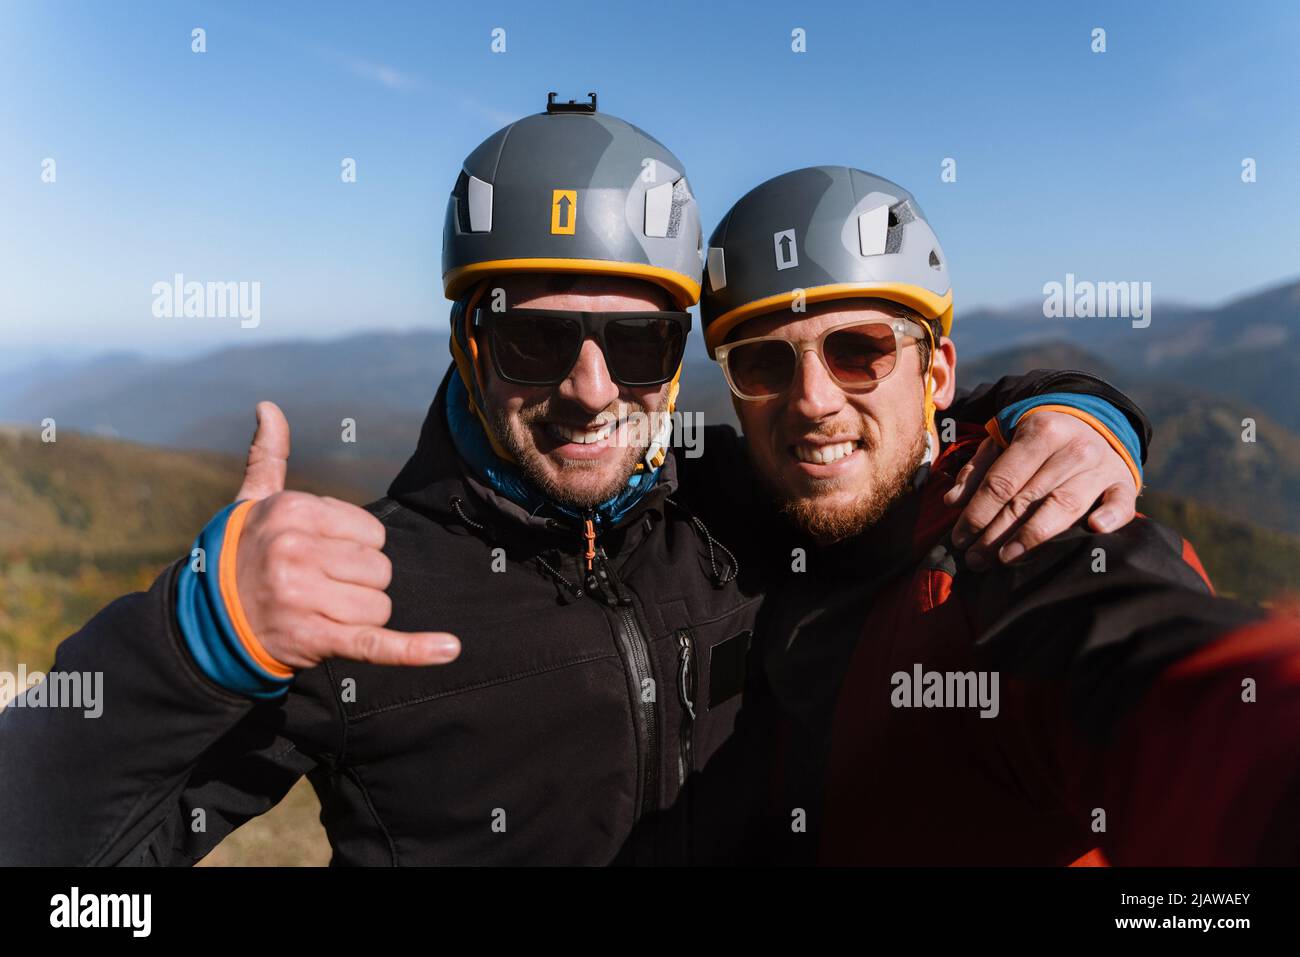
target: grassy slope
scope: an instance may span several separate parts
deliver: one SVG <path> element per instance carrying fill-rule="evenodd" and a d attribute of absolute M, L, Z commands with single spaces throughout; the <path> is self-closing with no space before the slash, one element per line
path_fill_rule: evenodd
<path fill-rule="evenodd" d="M 1218 594 L 1258 603 L 1276 602 L 1286 596 L 1300 596 L 1300 537 L 1256 526 L 1225 515 L 1195 501 L 1159 492 L 1148 491 L 1140 498 L 1139 511 L 1162 523 L 1178 530 L 1195 548 Z"/>
<path fill-rule="evenodd" d="M 11 670 L 21 661 L 29 671 L 44 671 L 53 661 L 55 646 L 116 597 L 147 588 L 166 565 L 187 551 L 194 535 L 213 513 L 232 499 L 242 475 L 242 462 L 229 456 L 169 450 L 61 431 L 55 443 L 41 443 L 38 433 L 0 427 L 0 669 Z M 210 855 L 209 863 L 232 865 L 307 865 L 328 863 L 329 852 L 314 793 L 305 779 L 272 812 L 246 824 Z M 362 499 L 348 487 L 290 473 L 289 486 L 360 503 Z"/>

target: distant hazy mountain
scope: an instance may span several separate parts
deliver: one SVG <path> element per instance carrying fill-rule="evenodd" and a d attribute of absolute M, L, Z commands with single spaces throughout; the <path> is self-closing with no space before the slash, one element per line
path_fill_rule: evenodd
<path fill-rule="evenodd" d="M 1094 365 L 1139 399 L 1161 425 L 1150 473 L 1154 485 L 1220 502 L 1227 511 L 1280 528 L 1300 528 L 1294 469 L 1300 418 L 1295 386 L 1300 379 L 1300 283 L 1289 282 L 1211 309 L 1167 303 L 1156 289 L 1150 327 L 1136 330 L 1126 318 L 1046 319 L 1040 303 L 1002 311 L 959 312 L 955 329 L 961 383 L 972 385 L 982 377 L 1040 366 Z M 224 349 L 196 359 L 169 362 L 122 355 L 10 371 L 0 378 L 0 419 L 34 425 L 48 416 L 67 427 L 161 445 L 243 454 L 252 431 L 254 404 L 271 398 L 285 409 L 293 430 L 294 459 L 324 476 L 380 495 L 414 448 L 421 422 L 449 360 L 445 331 L 408 333 L 374 332 L 329 341 L 283 342 Z M 684 373 L 679 409 L 703 412 L 706 423 L 736 422 L 729 395 L 716 364 L 692 357 Z M 1228 442 L 1247 413 L 1260 421 L 1260 442 L 1252 449 Z M 341 442 L 343 419 L 356 420 L 356 443 Z"/>
<path fill-rule="evenodd" d="M 33 426 L 50 416 L 62 427 L 141 442 L 243 455 L 253 432 L 255 402 L 268 398 L 281 405 L 291 425 L 293 457 L 320 475 L 380 495 L 416 446 L 423 419 L 450 360 L 445 332 L 376 333 L 323 342 L 285 342 L 225 349 L 196 359 L 177 361 L 146 360 L 136 356 L 112 356 L 85 363 L 48 365 L 25 371 L 12 388 L 0 391 L 0 419 Z M 679 408 L 704 411 L 706 422 L 735 421 L 728 394 L 715 363 L 691 359 L 685 372 Z M 342 442 L 343 419 L 355 420 L 355 443 Z"/>
<path fill-rule="evenodd" d="M 166 446 L 210 450 L 242 455 L 253 432 L 255 402 L 269 398 L 283 407 L 292 428 L 293 461 L 314 464 L 345 483 L 364 486 L 377 496 L 415 447 L 421 421 L 449 359 L 445 337 L 432 333 L 397 334 L 380 332 L 324 342 L 281 342 L 225 349 L 194 359 L 178 361 L 138 360 L 88 364 L 31 381 L 17 394 L 0 394 L 0 418 L 33 425 L 50 416 L 62 427 Z M 344 419 L 355 420 L 355 444 L 342 441 Z"/>
<path fill-rule="evenodd" d="M 1154 423 L 1155 439 L 1144 474 L 1149 488 L 1191 498 L 1219 511 L 1256 524 L 1290 532 L 1300 532 L 1300 436 L 1273 417 L 1286 405 L 1262 408 L 1247 401 L 1121 369 L 1073 346 L 1060 343 L 1014 349 L 958 365 L 958 379 L 966 385 L 1036 368 L 1071 368 L 1098 374 L 1134 398 Z M 1242 421 L 1248 418 L 1255 419 L 1255 443 L 1244 442 Z"/>
<path fill-rule="evenodd" d="M 1191 386 L 1269 410 L 1273 417 L 1288 428 L 1300 431 L 1300 388 L 1300 282 L 1291 281 L 1213 308 L 1201 308 L 1163 302 L 1155 289 L 1151 326 L 1135 329 L 1129 320 L 1114 318 L 1044 318 L 1041 303 L 1003 311 L 977 310 L 967 314 L 958 313 L 954 330 L 960 358 L 973 359 L 1015 347 L 1064 342 L 1104 359 L 1107 364 L 1137 380 Z"/>
<path fill-rule="evenodd" d="M 1164 299 L 1159 289 L 1154 289 L 1150 326 L 1138 329 L 1126 318 L 1046 318 L 1041 301 L 998 310 L 985 308 L 964 312 L 958 308 L 955 325 L 966 353 L 972 357 L 1015 346 L 1065 339 L 1084 349 L 1149 368 L 1177 365 L 1180 361 L 1199 353 L 1247 352 L 1291 342 L 1294 346 L 1300 325 L 1300 282 L 1292 280 L 1214 307 L 1198 307 Z"/>

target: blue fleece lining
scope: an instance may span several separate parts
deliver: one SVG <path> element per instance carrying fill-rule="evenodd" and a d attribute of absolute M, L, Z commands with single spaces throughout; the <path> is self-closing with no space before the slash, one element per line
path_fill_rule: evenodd
<path fill-rule="evenodd" d="M 239 502 L 235 502 L 220 510 L 200 532 L 193 547 L 204 549 L 204 572 L 195 572 L 190 559 L 183 566 L 177 579 L 176 616 L 183 637 L 193 659 L 203 673 L 216 684 L 230 691 L 261 699 L 275 698 L 285 694 L 293 679 L 272 675 L 255 662 L 244 647 L 233 627 L 220 592 L 219 572 L 220 552 L 230 514 Z"/>

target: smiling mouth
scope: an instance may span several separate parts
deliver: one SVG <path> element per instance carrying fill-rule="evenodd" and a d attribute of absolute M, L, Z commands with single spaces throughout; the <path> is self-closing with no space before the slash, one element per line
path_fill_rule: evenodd
<path fill-rule="evenodd" d="M 860 440 L 847 440 L 833 443 L 796 443 L 790 449 L 797 460 L 807 464 L 830 465 L 852 454 L 864 445 Z"/>
<path fill-rule="evenodd" d="M 546 423 L 544 427 L 549 434 L 567 443 L 580 444 L 596 444 L 609 438 L 619 426 L 621 420 L 612 420 L 597 429 L 575 429 L 553 422 Z"/>

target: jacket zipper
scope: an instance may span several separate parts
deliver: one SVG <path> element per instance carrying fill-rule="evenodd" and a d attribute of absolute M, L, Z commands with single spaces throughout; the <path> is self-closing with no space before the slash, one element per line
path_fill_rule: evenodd
<path fill-rule="evenodd" d="M 642 720 L 637 728 L 638 758 L 640 762 L 641 800 L 634 821 L 654 812 L 658 807 L 659 750 L 657 687 L 654 681 L 648 642 L 637 620 L 632 600 L 608 560 L 603 548 L 595 548 L 592 521 L 588 518 L 584 533 L 587 543 L 591 570 L 588 574 L 588 591 L 600 594 L 615 615 L 618 626 L 618 636 L 624 650 L 624 659 L 633 676 Z M 647 701 L 647 686 L 651 692 Z"/>
<path fill-rule="evenodd" d="M 698 667 L 696 661 L 693 635 L 688 629 L 682 629 L 677 632 L 679 650 L 678 673 L 678 692 L 682 709 L 679 739 L 679 788 L 677 800 L 682 805 L 681 846 L 682 862 L 694 863 L 693 844 L 694 813 L 691 806 L 692 800 L 687 781 L 693 770 L 693 733 L 696 716 L 695 707 Z"/>
<path fill-rule="evenodd" d="M 684 785 L 687 777 L 693 768 L 693 727 L 696 716 L 694 702 L 696 687 L 696 669 L 694 661 L 694 645 L 691 633 L 684 629 L 677 633 L 679 648 L 678 689 L 683 711 L 681 726 L 679 761 L 679 786 Z"/>

